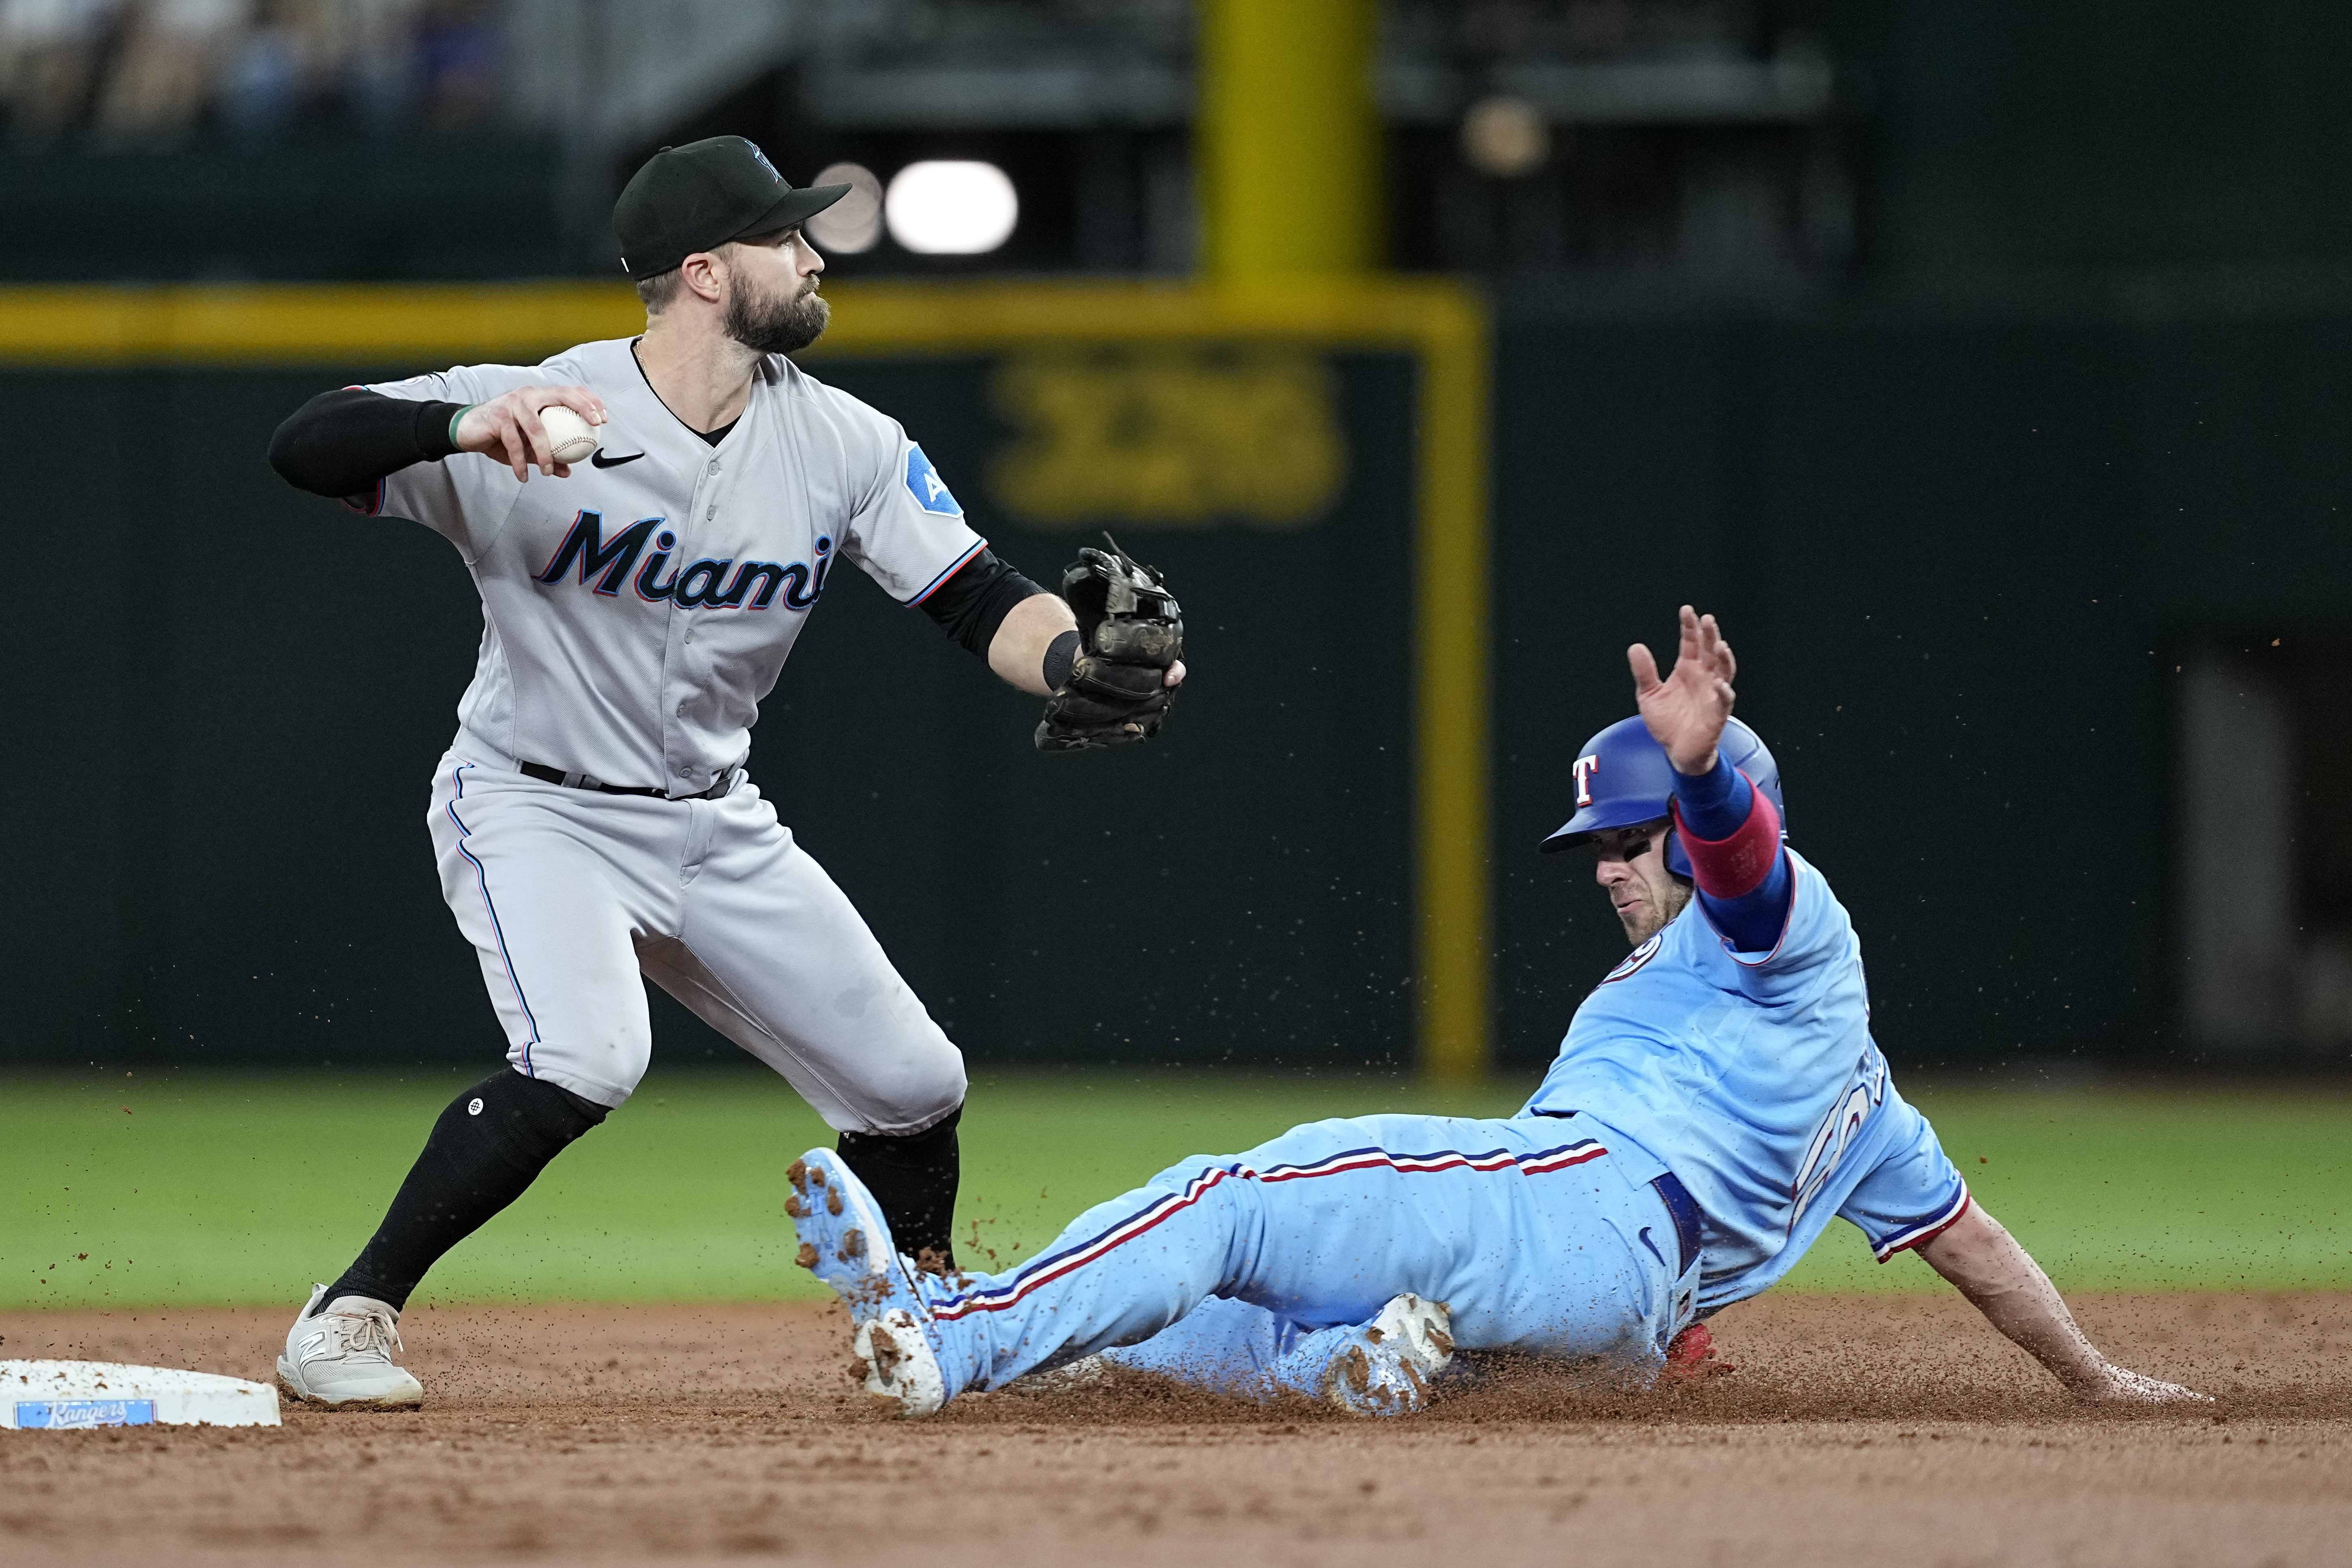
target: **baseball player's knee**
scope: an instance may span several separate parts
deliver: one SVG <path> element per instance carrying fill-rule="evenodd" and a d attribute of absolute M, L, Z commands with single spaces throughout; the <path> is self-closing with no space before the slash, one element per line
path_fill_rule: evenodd
<path fill-rule="evenodd" d="M 509 1052 L 509 1064 L 526 1078 L 551 1083 L 607 1109 L 616 1109 L 629 1100 L 651 1065 L 650 1030 L 624 1030 L 584 1048 L 568 1048 L 553 1042 L 541 1041 L 515 1047 Z"/>
<path fill-rule="evenodd" d="M 863 1126 L 845 1130 L 898 1139 L 922 1133 L 942 1123 L 962 1107 L 969 1085 L 961 1054 L 941 1037 L 936 1049 L 905 1053 L 890 1063 L 877 1064 L 863 1081 L 856 1107 Z"/>

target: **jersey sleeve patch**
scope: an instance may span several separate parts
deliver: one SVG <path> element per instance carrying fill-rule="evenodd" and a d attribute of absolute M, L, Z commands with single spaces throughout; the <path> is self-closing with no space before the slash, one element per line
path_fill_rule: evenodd
<path fill-rule="evenodd" d="M 935 515 L 960 518 L 964 512 L 919 445 L 910 444 L 906 460 L 905 484 L 911 496 L 923 510 Z"/>

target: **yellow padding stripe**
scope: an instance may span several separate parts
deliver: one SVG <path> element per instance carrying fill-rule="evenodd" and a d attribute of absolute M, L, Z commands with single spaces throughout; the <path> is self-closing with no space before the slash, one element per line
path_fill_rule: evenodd
<path fill-rule="evenodd" d="M 362 363 L 415 357 L 437 366 L 451 359 L 625 335 L 642 330 L 643 313 L 628 288 L 569 282 L 557 284 L 391 287 L 361 285 L 209 286 L 133 288 L 0 288 L 0 363 L 21 364 L 194 363 L 226 366 L 274 363 Z"/>

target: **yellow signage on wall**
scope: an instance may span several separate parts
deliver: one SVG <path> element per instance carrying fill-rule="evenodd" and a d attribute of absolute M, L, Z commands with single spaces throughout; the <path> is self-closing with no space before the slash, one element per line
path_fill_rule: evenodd
<path fill-rule="evenodd" d="M 1307 350 L 1152 345 L 1016 352 L 1006 356 L 993 379 L 993 400 L 1019 434 L 993 464 L 989 479 L 993 497 L 1013 518 L 1038 527 L 1087 527 L 1103 523 L 1192 528 L 1232 522 L 1271 528 L 1307 526 L 1328 513 L 1345 484 L 1348 454 L 1336 405 L 1336 379 L 1323 356 Z"/>

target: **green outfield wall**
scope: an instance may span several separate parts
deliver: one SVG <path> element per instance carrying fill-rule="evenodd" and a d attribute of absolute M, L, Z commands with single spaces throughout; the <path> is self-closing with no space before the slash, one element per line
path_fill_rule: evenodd
<path fill-rule="evenodd" d="M 1464 636 L 1492 653 L 1486 879 L 1496 1060 L 1538 1061 L 1622 943 L 1582 866 L 1531 853 L 1561 816 L 1576 742 L 1627 709 L 1623 645 L 1664 635 L 1683 598 L 1718 609 L 1742 658 L 1742 708 L 1780 753 L 1795 842 L 1831 874 L 1864 931 L 1879 1036 L 1897 1061 L 1965 1064 L 2078 1055 L 2147 1060 L 2177 1052 L 2169 732 L 2178 656 L 2199 638 L 2313 640 L 2347 630 L 2352 565 L 2344 529 L 2352 309 L 2240 301 L 2168 310 L 2029 302 L 1652 311 L 1501 303 L 1492 379 L 1491 624 Z M 1051 761 L 1029 751 L 1032 705 L 854 574 L 837 575 L 761 721 L 754 768 L 974 1059 L 1302 1066 L 1408 1063 L 1416 1052 L 1417 831 L 1414 487 L 1422 371 L 1402 349 L 1238 342 L 831 356 L 814 368 L 906 422 L 1003 552 L 1044 578 L 1100 525 L 1170 574 L 1184 601 L 1195 680 L 1157 746 Z M 342 363 L 265 366 L 21 364 L 0 374 L 14 455 L 5 510 L 18 590 L 1 635 L 11 852 L 0 1060 L 384 1065 L 495 1057 L 493 1018 L 438 896 L 422 814 L 480 627 L 465 571 L 435 536 L 288 491 L 262 460 L 270 426 L 312 390 L 438 361 L 380 354 Z M 667 1006 L 659 1051 L 695 1058 L 727 1047 Z"/>
<path fill-rule="evenodd" d="M 497 1052 L 474 962 L 442 905 L 425 830 L 426 791 L 481 631 L 470 581 L 446 542 L 406 521 L 364 519 L 286 489 L 260 458 L 275 420 L 314 390 L 403 368 L 353 365 L 325 372 L 143 371 L 12 377 L 3 394 L 44 458 L 12 505 L 25 548 L 79 557 L 116 588 L 11 617 L 8 722 L 20 759 L 69 746 L 86 752 L 70 783 L 21 773 L 8 784 L 18 821 L 41 820 L 16 857 L 22 924 L 11 933 L 8 1056 L 346 1062 Z M 1160 746 L 1067 759 L 1032 749 L 1036 706 L 855 573 L 836 574 L 759 726 L 752 771 L 804 843 L 851 893 L 935 1013 L 975 1055 L 1160 1060 L 1410 1060 L 1412 1050 L 1410 807 L 1412 365 L 1391 355 L 1297 360 L 1333 419 L 1328 476 L 1266 521 L 1157 529 L 1093 512 L 1181 587 L 1201 674 Z M 1000 552 L 1048 582 L 1093 529 L 1021 527 L 983 497 L 1022 432 L 995 410 L 998 363 L 965 358 L 829 364 L 824 373 L 915 429 Z"/>
<path fill-rule="evenodd" d="M 2342 433 L 2352 425 L 2352 310 L 2239 298 L 2152 305 L 1885 303 L 1705 316 L 1505 308 L 1497 330 L 1496 518 L 1497 1036 L 1512 1057 L 1544 1047 L 1614 943 L 1593 910 L 1559 921 L 1556 868 L 1524 852 L 1562 814 L 1559 781 L 1595 721 L 1627 708 L 1618 664 L 1628 640 L 1658 636 L 1676 596 L 1719 607 L 1741 659 L 1741 710 L 1774 745 L 1785 776 L 1792 840 L 1832 877 L 1863 933 L 1878 1037 L 1897 1061 L 1967 1063 L 2068 1056 L 2199 1058 L 2178 1027 L 2181 970 L 2172 915 L 2181 895 L 2173 732 L 2185 650 L 2215 640 L 2261 658 L 2333 642 L 2352 624 L 2352 463 Z"/>

